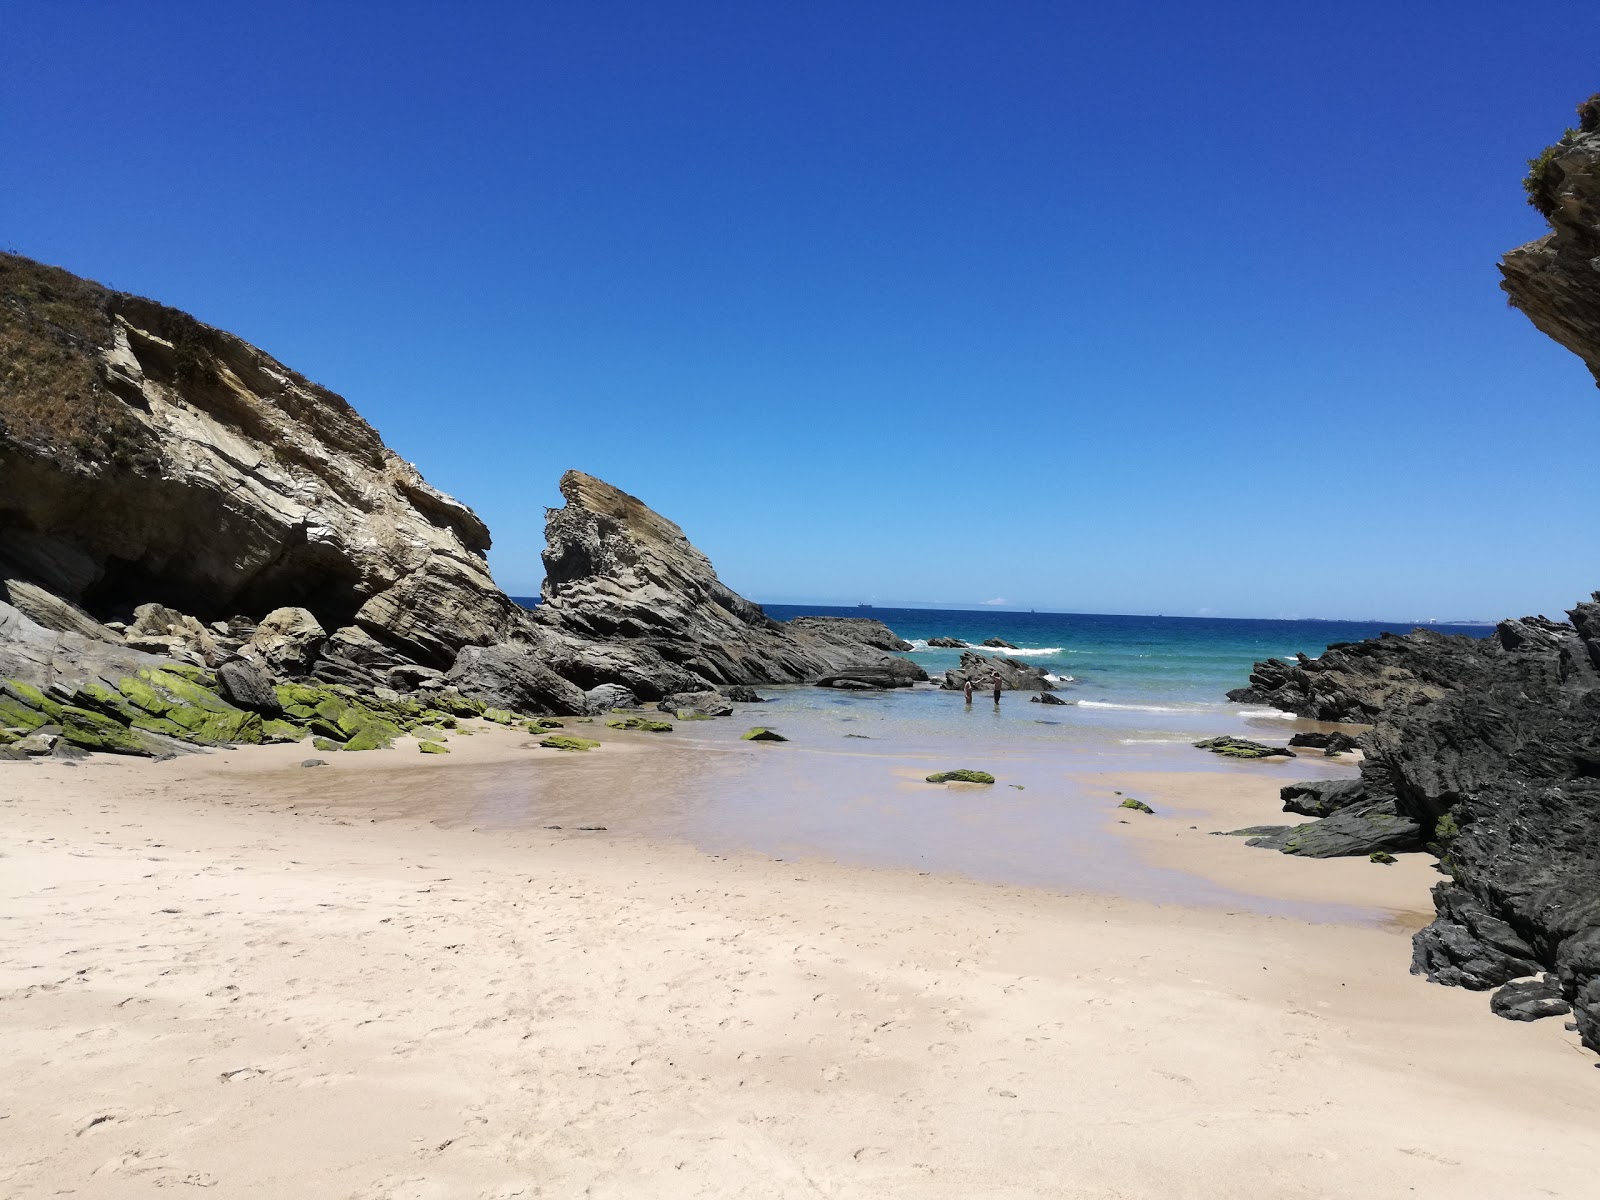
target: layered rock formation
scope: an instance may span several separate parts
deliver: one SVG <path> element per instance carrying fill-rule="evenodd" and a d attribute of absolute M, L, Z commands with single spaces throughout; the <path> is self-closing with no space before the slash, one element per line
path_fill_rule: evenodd
<path fill-rule="evenodd" d="M 327 630 L 349 630 L 348 640 L 374 639 L 404 659 L 436 668 L 448 667 L 462 646 L 502 641 L 518 609 L 494 584 L 485 561 L 489 532 L 469 509 L 430 486 L 346 402 L 239 339 L 152 301 L 120 293 L 12 254 L 0 257 L 0 577 L 36 586 L 99 621 L 129 620 L 136 605 L 159 601 L 206 624 L 241 613 L 260 617 L 283 606 L 308 609 Z"/>
<path fill-rule="evenodd" d="M 488 531 L 471 510 L 428 485 L 346 402 L 239 339 L 149 300 L 127 295 L 14 255 L 0 255 L 0 675 L 51 689 L 63 701 L 87 684 L 115 689 L 147 670 L 194 667 L 217 688 L 265 695 L 282 684 L 344 687 L 349 695 L 425 692 L 525 713 L 580 713 L 624 695 L 645 699 L 751 683 L 813 683 L 844 687 L 903 687 L 927 676 L 900 652 L 911 648 L 877 621 L 806 617 L 784 625 L 726 587 L 678 527 L 624 492 L 574 471 L 561 481 L 568 505 L 550 513 L 544 605 L 530 615 L 495 586 L 487 567 Z"/>
<path fill-rule="evenodd" d="M 681 529 L 634 497 L 582 472 L 567 471 L 560 483 L 566 506 L 548 512 L 542 604 L 531 614 L 530 646 L 562 675 L 588 688 L 603 682 L 622 682 L 644 700 L 726 684 L 855 682 L 874 687 L 902 687 L 928 678 L 919 666 L 895 653 L 911 647 L 874 619 L 804 617 L 781 623 L 722 583 L 708 559 L 691 544 Z"/>

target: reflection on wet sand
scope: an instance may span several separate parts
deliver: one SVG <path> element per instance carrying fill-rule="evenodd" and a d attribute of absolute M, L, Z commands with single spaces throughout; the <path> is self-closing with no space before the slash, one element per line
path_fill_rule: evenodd
<path fill-rule="evenodd" d="M 1182 744 L 1124 744 L 1101 731 L 1072 728 L 1046 741 L 1036 735 L 978 740 L 928 734 L 912 725 L 848 740 L 839 729 L 866 723 L 844 706 L 772 706 L 761 718 L 792 735 L 784 744 L 742 743 L 743 719 L 682 725 L 672 734 L 633 733 L 585 725 L 582 732 L 605 742 L 599 751 L 574 754 L 540 750 L 534 738 L 511 734 L 489 761 L 455 761 L 446 773 L 416 769 L 416 760 L 388 758 L 338 771 L 278 771 L 260 782 L 281 802 L 305 801 L 313 784 L 316 805 L 428 820 L 443 826 L 496 830 L 559 829 L 561 836 L 683 841 L 710 853 L 745 853 L 962 875 L 983 881 L 1110 894 L 1162 903 L 1198 904 L 1324 921 L 1378 921 L 1387 915 L 1375 908 L 1254 894 L 1144 853 L 1116 824 L 1125 817 L 1161 820 L 1122 812 L 1094 773 L 1181 772 L 1216 782 L 1231 780 L 1267 799 L 1257 819 L 1271 820 L 1270 798 L 1283 783 L 1352 769 L 1317 757 L 1277 763 L 1237 763 L 1196 752 Z M 928 784 L 924 775 L 953 767 L 974 767 L 996 775 L 994 786 Z"/>

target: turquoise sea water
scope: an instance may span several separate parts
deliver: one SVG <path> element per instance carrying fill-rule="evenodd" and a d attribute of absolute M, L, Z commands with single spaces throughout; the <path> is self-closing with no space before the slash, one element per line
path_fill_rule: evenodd
<path fill-rule="evenodd" d="M 1329 644 L 1373 638 L 1383 632 L 1407 632 L 1412 626 L 1374 622 L 1268 620 L 1010 612 L 993 610 L 871 609 L 766 605 L 766 612 L 780 620 L 808 614 L 875 617 L 918 647 L 911 656 L 933 675 L 958 665 L 961 650 L 928 649 L 926 639 L 941 636 L 967 641 L 982 654 L 1005 653 L 1074 680 L 1062 693 L 1085 704 L 1209 707 L 1221 703 L 1227 690 L 1245 685 L 1253 663 L 1270 657 L 1289 658 L 1298 652 L 1317 657 Z M 1487 636 L 1491 626 L 1431 625 L 1437 632 Z M 1017 651 L 996 651 L 978 644 L 994 636 L 1016 644 Z"/>
<path fill-rule="evenodd" d="M 1254 661 L 1322 652 L 1330 643 L 1361 639 L 1404 626 L 1351 622 L 1269 621 L 971 611 L 769 607 L 780 620 L 803 614 L 874 616 L 918 647 L 911 655 L 933 675 L 957 664 L 961 651 L 927 649 L 926 638 L 944 635 L 974 643 L 996 635 L 1018 645 L 1011 653 L 1059 675 L 1064 706 L 1033 703 L 1025 692 L 1006 692 L 999 704 L 925 686 L 881 692 L 838 691 L 804 686 L 761 687 L 766 703 L 741 706 L 731 719 L 679 724 L 671 735 L 590 730 L 635 749 L 487 773 L 478 784 L 465 772 L 449 800 L 454 821 L 563 828 L 599 825 L 612 835 L 681 838 L 711 852 L 756 851 L 776 856 L 951 872 L 997 882 L 1105 892 L 1157 901 L 1241 905 L 1278 913 L 1291 909 L 1170 868 L 1155 868 L 1116 836 L 1116 787 L 1140 795 L 1145 780 L 1194 771 L 1237 781 L 1262 803 L 1244 824 L 1279 820 L 1276 790 L 1293 781 L 1350 775 L 1354 766 L 1312 752 L 1253 763 L 1221 758 L 1192 747 L 1198 737 L 1230 732 L 1278 744 L 1306 724 L 1273 710 L 1226 702 L 1225 691 L 1243 685 Z M 927 773 L 960 767 L 989 771 L 998 781 L 993 788 L 944 788 L 926 784 Z M 1199 814 L 1173 813 L 1162 799 L 1158 820 L 1204 837 Z M 744 742 L 739 735 L 755 724 L 777 728 L 790 740 L 781 744 Z M 1483 637 L 1487 627 L 1434 627 Z"/>

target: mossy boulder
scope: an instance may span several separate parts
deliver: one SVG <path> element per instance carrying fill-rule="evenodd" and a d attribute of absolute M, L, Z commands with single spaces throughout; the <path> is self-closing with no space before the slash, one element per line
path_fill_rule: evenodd
<path fill-rule="evenodd" d="M 1141 801 L 1130 797 L 1122 800 L 1119 807 L 1121 808 L 1153 815 L 1155 810 L 1147 804 Z"/>
<path fill-rule="evenodd" d="M 135 707 L 120 693 L 98 683 L 89 683 L 75 692 L 72 701 L 75 706 L 103 712 L 118 719 L 125 724 L 130 724 L 143 714 L 143 710 Z"/>
<path fill-rule="evenodd" d="M 1274 747 L 1246 739 L 1224 735 L 1195 742 L 1193 747 L 1204 749 L 1227 757 L 1246 760 L 1254 760 L 1277 756 L 1296 757 L 1294 751 L 1281 747 Z"/>
<path fill-rule="evenodd" d="M 989 785 L 995 783 L 995 778 L 991 773 L 969 769 L 958 769 L 931 774 L 926 777 L 926 782 L 937 783 L 959 782 Z"/>
<path fill-rule="evenodd" d="M 784 742 L 788 740 L 785 736 L 767 727 L 753 727 L 741 736 L 741 740 L 768 742 Z"/>
<path fill-rule="evenodd" d="M 549 717 L 540 717 L 530 719 L 525 722 L 525 727 L 529 732 L 536 733 L 555 729 L 564 728 L 564 723 L 560 720 Z"/>
<path fill-rule="evenodd" d="M 150 742 L 114 718 L 101 712 L 68 705 L 61 708 L 62 736 L 70 743 L 85 749 L 105 752 L 151 756 L 157 753 Z"/>
<path fill-rule="evenodd" d="M 386 735 L 381 724 L 375 723 L 359 727 L 344 744 L 344 751 L 360 751 L 390 748 L 393 744 L 393 735 Z"/>
<path fill-rule="evenodd" d="M 278 719 L 262 721 L 261 739 L 263 743 L 289 743 L 301 741 L 307 734 L 307 728 L 291 722 Z"/>
<path fill-rule="evenodd" d="M 163 714 L 163 719 L 181 728 L 187 740 L 216 743 L 260 744 L 262 738 L 263 721 L 258 713 L 229 708 L 220 711 L 200 706 L 174 705 Z"/>
<path fill-rule="evenodd" d="M 326 737 L 317 736 L 313 738 L 313 745 L 315 749 L 326 752 L 335 751 L 340 751 L 344 749 L 343 743 L 334 740 Z"/>
<path fill-rule="evenodd" d="M 1397 863 L 1398 861 L 1394 856 L 1386 852 L 1380 851 L 1369 853 L 1369 861 L 1375 864 L 1386 865 L 1392 865 Z"/>
<path fill-rule="evenodd" d="M 63 705 L 36 687 L 19 680 L 0 680 L 0 726 L 18 727 L 31 730 L 45 724 L 59 724 Z"/>
<path fill-rule="evenodd" d="M 509 726 L 517 723 L 520 719 L 516 714 L 508 710 L 496 708 L 485 708 L 481 714 L 482 719 L 498 724 Z"/>
<path fill-rule="evenodd" d="M 449 748 L 437 742 L 429 740 L 423 740 L 418 743 L 419 752 L 426 754 L 446 754 L 450 753 Z"/>
<path fill-rule="evenodd" d="M 657 732 L 669 732 L 673 730 L 672 723 L 637 716 L 613 719 L 606 722 L 608 728 Z"/>
<path fill-rule="evenodd" d="M 542 739 L 539 743 L 540 747 L 566 751 L 588 751 L 599 747 L 600 743 L 595 740 L 568 735 L 553 735 Z"/>

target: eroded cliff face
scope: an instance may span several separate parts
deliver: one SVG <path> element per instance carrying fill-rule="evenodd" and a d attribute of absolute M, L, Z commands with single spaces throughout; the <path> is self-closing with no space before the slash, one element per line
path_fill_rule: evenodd
<path fill-rule="evenodd" d="M 1578 126 L 1532 162 L 1528 185 L 1530 200 L 1550 221 L 1551 233 L 1508 253 L 1501 262 L 1502 286 L 1514 306 L 1527 315 L 1536 327 L 1583 359 L 1600 384 L 1600 250 L 1600 97 L 1599 93 L 1578 107 Z"/>
<path fill-rule="evenodd" d="M 155 600 L 209 622 L 241 614 L 255 620 L 284 605 L 308 608 L 328 631 L 349 628 L 418 663 L 447 667 L 462 646 L 500 641 L 519 610 L 494 584 L 485 561 L 489 532 L 470 509 L 431 487 L 343 400 L 240 339 L 152 301 L 116 292 L 16 255 L 0 255 L 0 578 L 36 584 L 100 620 L 129 620 L 134 607 Z"/>

